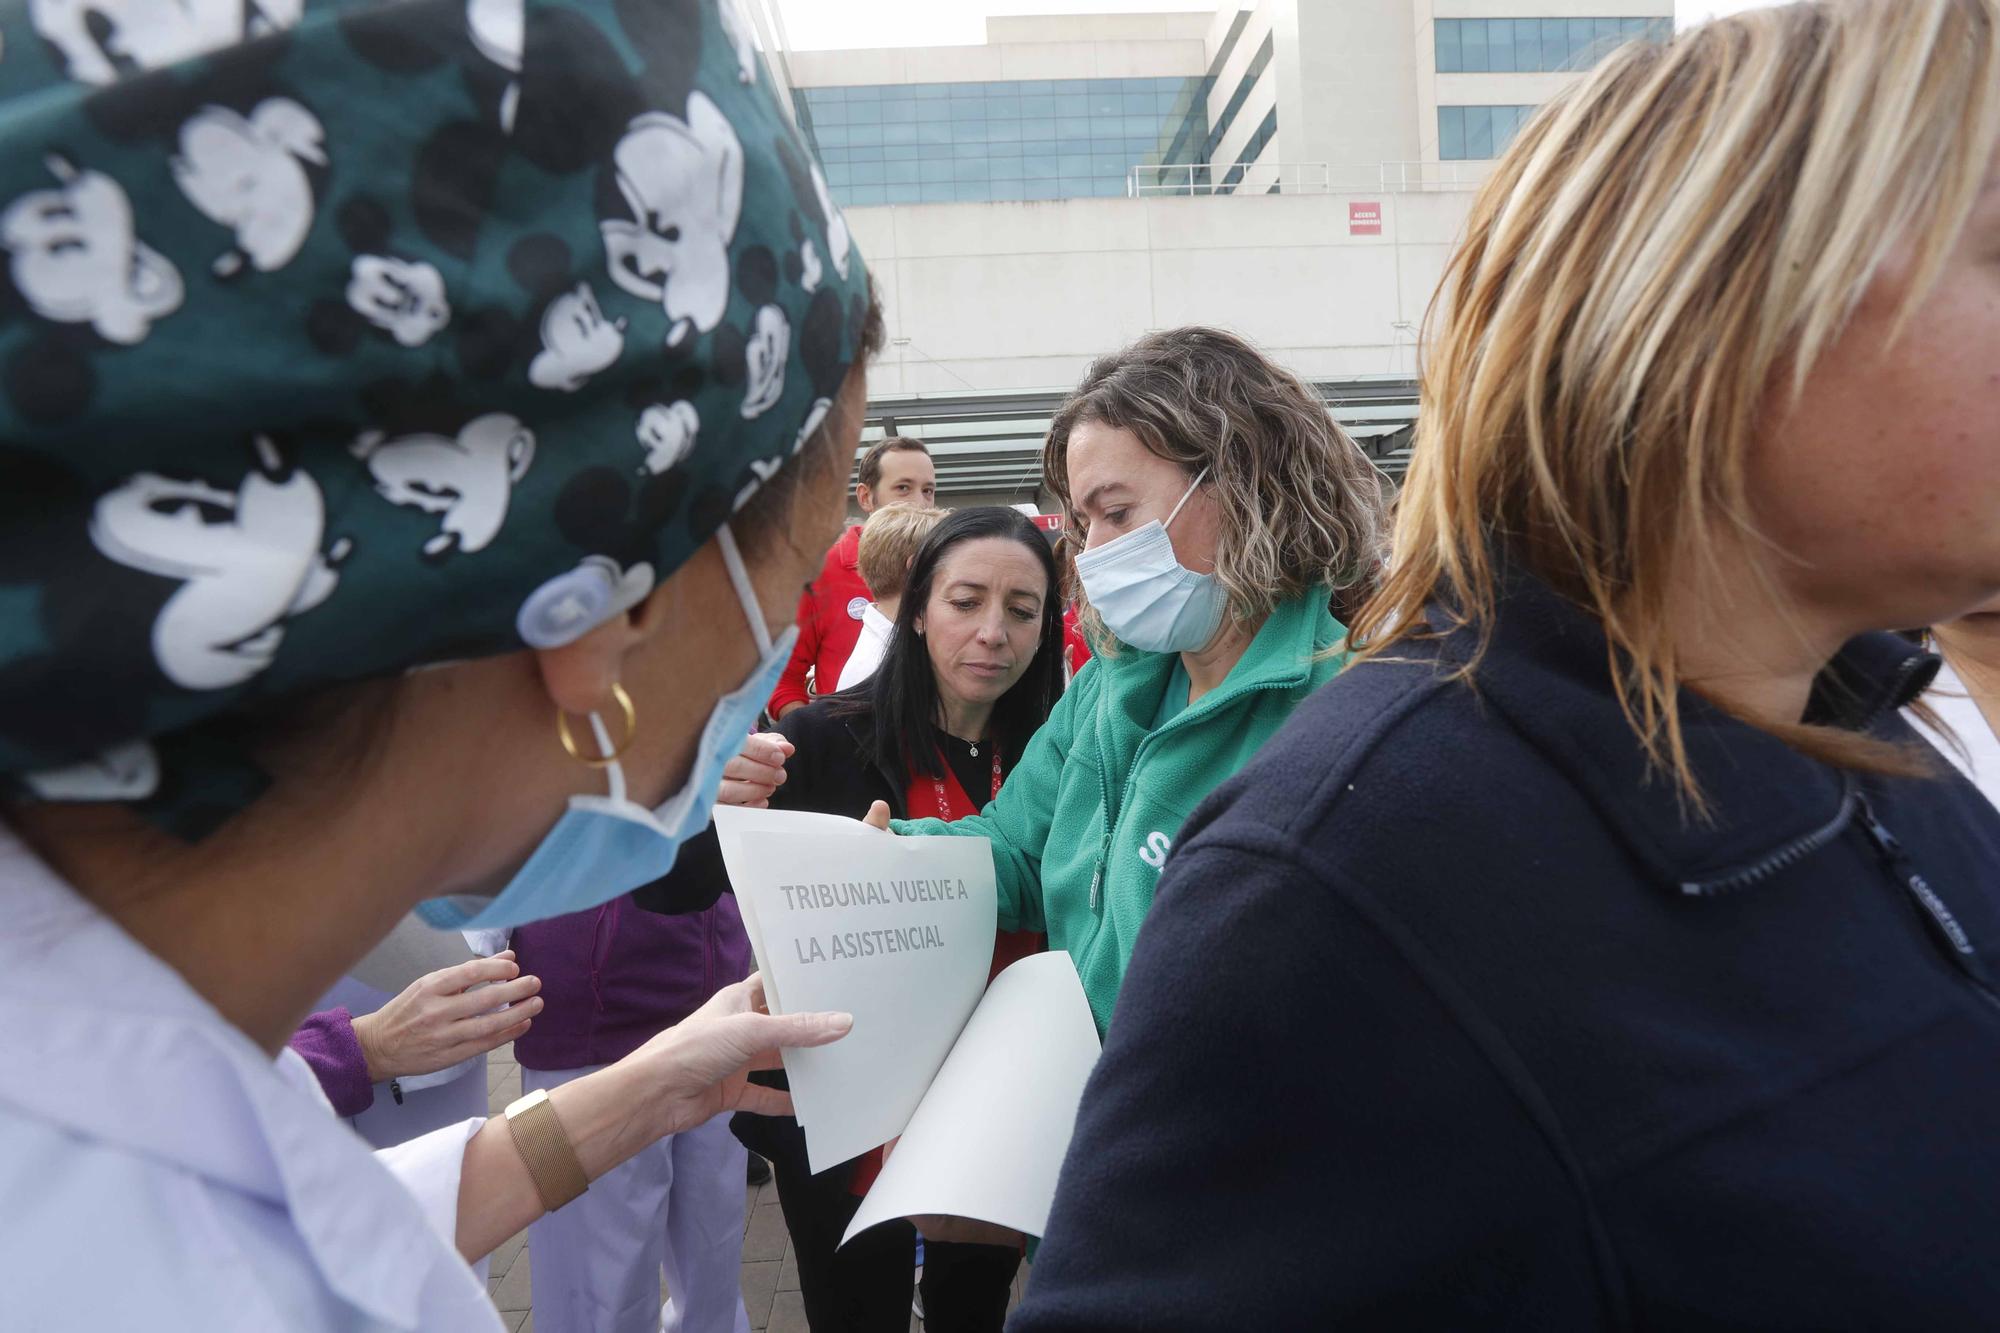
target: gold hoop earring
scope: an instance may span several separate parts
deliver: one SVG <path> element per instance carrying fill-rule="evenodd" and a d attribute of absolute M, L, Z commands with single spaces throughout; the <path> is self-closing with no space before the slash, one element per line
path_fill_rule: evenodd
<path fill-rule="evenodd" d="M 633 700 L 621 684 L 614 683 L 611 688 L 612 695 L 622 711 L 625 727 L 625 735 L 609 752 L 599 757 L 592 757 L 583 753 L 571 731 L 567 714 L 558 706 L 557 723 L 559 738 L 563 747 L 572 758 L 592 768 L 605 768 L 617 761 L 630 747 L 636 735 L 636 710 Z"/>

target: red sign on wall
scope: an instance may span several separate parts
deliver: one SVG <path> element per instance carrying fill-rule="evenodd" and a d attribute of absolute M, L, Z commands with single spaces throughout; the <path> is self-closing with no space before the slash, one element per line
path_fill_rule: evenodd
<path fill-rule="evenodd" d="M 1045 531 L 1060 532 L 1065 527 L 1063 514 L 1058 513 L 1052 514 L 1036 514 L 1032 519 L 1035 526 Z"/>
<path fill-rule="evenodd" d="M 1382 217 L 1380 202 L 1350 202 L 1349 209 L 1350 236 L 1370 236 L 1382 234 Z"/>

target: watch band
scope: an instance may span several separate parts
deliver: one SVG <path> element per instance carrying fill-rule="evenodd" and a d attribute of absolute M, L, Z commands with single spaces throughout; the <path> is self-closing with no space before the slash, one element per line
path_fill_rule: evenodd
<path fill-rule="evenodd" d="M 553 1212 L 588 1190 L 588 1180 L 546 1090 L 538 1089 L 509 1104 L 504 1113 L 512 1138 L 546 1209 Z"/>

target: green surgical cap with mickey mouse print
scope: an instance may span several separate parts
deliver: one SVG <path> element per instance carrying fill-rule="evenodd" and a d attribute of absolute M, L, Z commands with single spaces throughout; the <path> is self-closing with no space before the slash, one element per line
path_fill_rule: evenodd
<path fill-rule="evenodd" d="M 14 0 L 0 9 L 0 779 L 19 796 L 129 800 L 184 836 L 199 836 L 256 795 L 263 780 L 231 741 L 232 719 L 333 683 L 569 640 L 635 602 L 697 550 L 812 435 L 860 351 L 870 303 L 865 269 L 733 0 L 174 0 Z"/>

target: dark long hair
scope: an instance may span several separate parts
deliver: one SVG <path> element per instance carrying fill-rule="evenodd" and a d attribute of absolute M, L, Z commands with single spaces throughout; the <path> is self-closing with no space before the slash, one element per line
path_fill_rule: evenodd
<path fill-rule="evenodd" d="M 1063 608 L 1059 570 L 1044 535 L 1029 519 L 1013 509 L 995 506 L 959 509 L 940 522 L 923 541 L 912 560 L 893 635 L 880 666 L 867 684 L 853 688 L 836 707 L 843 713 L 873 713 L 873 761 L 885 772 L 907 782 L 911 772 L 937 778 L 944 773 L 939 754 L 939 694 L 926 640 L 915 632 L 914 620 L 928 604 L 937 571 L 949 550 L 964 542 L 994 537 L 1014 540 L 1032 553 L 1046 575 L 1041 632 L 1035 654 L 1023 676 L 996 702 L 993 717 L 994 737 L 1016 757 L 1030 736 L 1044 723 L 1062 691 Z"/>

